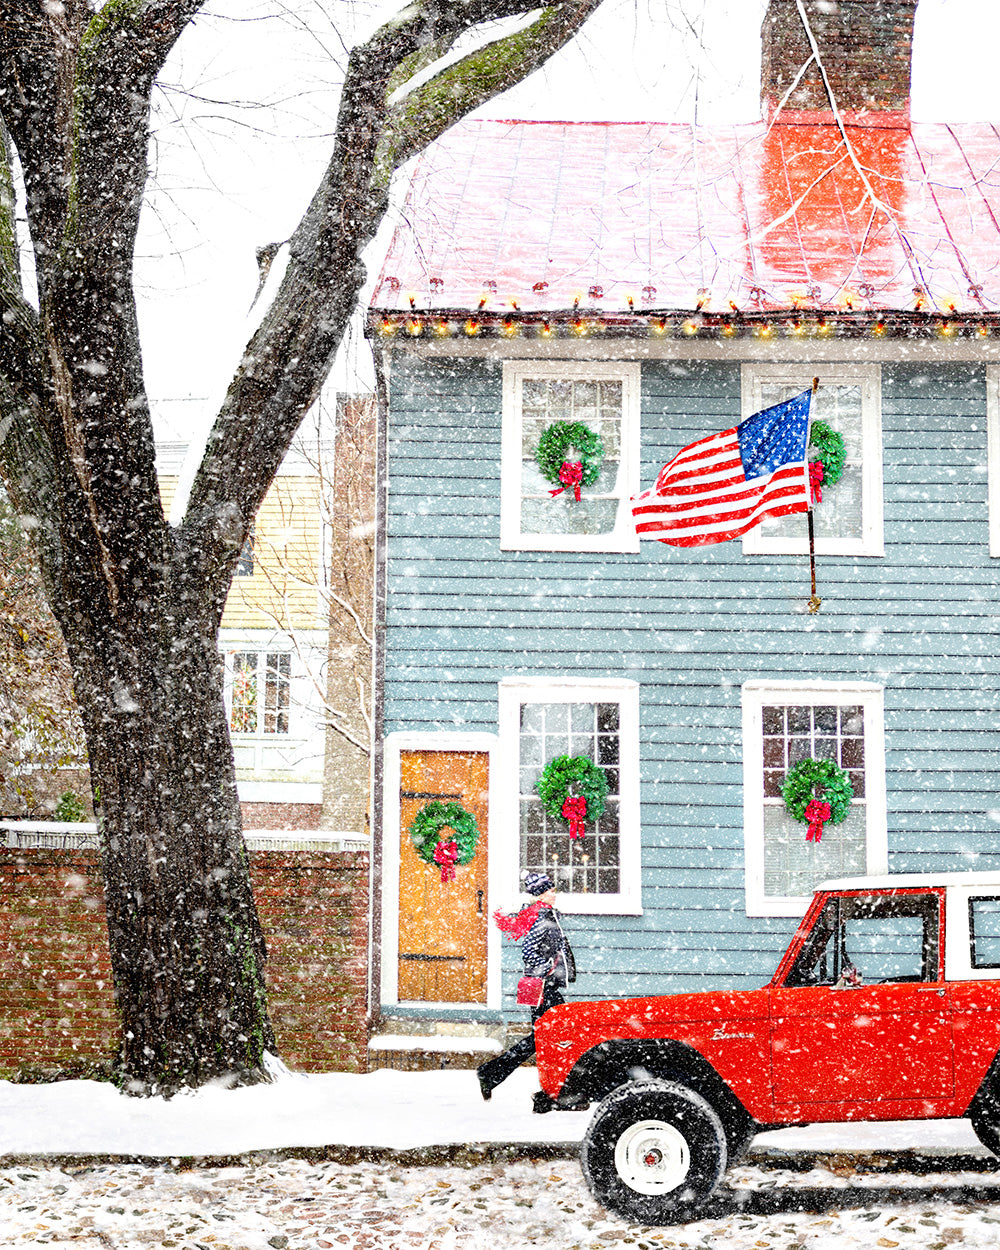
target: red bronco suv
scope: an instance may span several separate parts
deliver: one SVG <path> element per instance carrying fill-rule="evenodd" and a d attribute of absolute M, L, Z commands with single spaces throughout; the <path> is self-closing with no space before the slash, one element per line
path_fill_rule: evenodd
<path fill-rule="evenodd" d="M 581 1148 L 582 1170 L 596 1199 L 623 1216 L 648 1225 L 693 1219 L 758 1131 L 801 1123 L 969 1117 L 980 1142 L 1000 1155 L 1000 874 L 969 873 L 844 879 L 820 887 L 768 986 L 753 991 L 686 993 L 670 996 L 573 1003 L 551 1009 L 536 1025 L 538 1073 L 550 1107 L 579 1108 L 601 1098 Z"/>

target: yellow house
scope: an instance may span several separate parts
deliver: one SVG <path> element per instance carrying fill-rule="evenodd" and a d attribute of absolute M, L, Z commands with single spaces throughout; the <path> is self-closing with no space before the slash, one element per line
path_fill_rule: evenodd
<path fill-rule="evenodd" d="M 318 826 L 322 804 L 329 604 L 326 588 L 328 502 L 324 490 L 323 463 L 293 449 L 287 456 L 256 517 L 250 539 L 244 547 L 223 616 L 219 642 L 225 668 L 225 692 L 245 827 L 252 829 L 313 829 Z M 159 448 L 161 495 L 169 515 L 184 475 L 186 448 L 178 443 Z"/>

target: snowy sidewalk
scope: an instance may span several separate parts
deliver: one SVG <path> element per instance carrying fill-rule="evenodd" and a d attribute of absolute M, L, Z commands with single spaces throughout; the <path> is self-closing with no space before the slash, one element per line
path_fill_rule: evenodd
<path fill-rule="evenodd" d="M 0 1157 L 75 1156 L 150 1159 L 230 1158 L 256 1152 L 347 1148 L 398 1152 L 439 1148 L 508 1146 L 523 1149 L 560 1146 L 572 1154 L 585 1132 L 592 1111 L 532 1114 L 531 1095 L 538 1087 L 535 1069 L 520 1069 L 484 1103 L 473 1071 L 403 1072 L 383 1069 L 367 1074 L 285 1074 L 271 1085 L 232 1090 L 209 1088 L 168 1100 L 124 1097 L 108 1084 L 78 1080 L 47 1085 L 16 1085 L 0 1081 Z M 978 1143 L 967 1120 L 816 1126 L 760 1134 L 754 1143 L 754 1155 L 776 1161 L 784 1155 L 912 1152 L 933 1158 L 989 1156 Z"/>

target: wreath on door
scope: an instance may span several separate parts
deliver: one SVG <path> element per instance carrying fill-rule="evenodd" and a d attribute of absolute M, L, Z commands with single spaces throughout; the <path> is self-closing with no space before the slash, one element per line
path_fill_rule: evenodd
<path fill-rule="evenodd" d="M 854 793 L 848 774 L 831 759 L 806 758 L 789 769 L 782 787 L 782 796 L 787 811 L 798 822 L 808 824 L 807 841 L 820 842 L 826 820 L 838 825 L 846 818 Z"/>
<path fill-rule="evenodd" d="M 457 802 L 443 803 L 435 800 L 428 803 L 419 811 L 410 826 L 408 833 L 417 855 L 426 863 L 432 863 L 440 868 L 442 883 L 456 879 L 456 865 L 467 865 L 474 857 L 479 832 L 475 816 Z"/>
<path fill-rule="evenodd" d="M 585 821 L 597 821 L 604 812 L 608 786 L 604 772 L 585 756 L 570 757 L 562 754 L 546 765 L 535 786 L 546 812 L 553 818 L 567 820 L 571 839 L 585 836 Z"/>

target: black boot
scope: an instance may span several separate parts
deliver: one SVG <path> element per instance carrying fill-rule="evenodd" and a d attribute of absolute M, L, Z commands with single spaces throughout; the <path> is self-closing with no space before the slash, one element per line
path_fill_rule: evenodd
<path fill-rule="evenodd" d="M 482 1096 L 484 1101 L 490 1101 L 492 1096 L 492 1086 L 488 1083 L 488 1079 L 484 1073 L 483 1068 L 477 1068 L 477 1075 Z"/>
<path fill-rule="evenodd" d="M 557 1105 L 555 1101 L 543 1090 L 538 1090 L 533 1095 L 533 1113 L 538 1114 L 544 1114 L 553 1111 Z"/>

